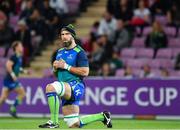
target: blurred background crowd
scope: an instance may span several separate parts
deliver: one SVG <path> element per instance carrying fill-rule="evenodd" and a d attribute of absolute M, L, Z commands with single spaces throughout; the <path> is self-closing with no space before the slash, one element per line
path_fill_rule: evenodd
<path fill-rule="evenodd" d="M 114 76 L 124 78 L 153 78 L 176 77 L 180 76 L 180 1 L 178 0 L 104 0 L 106 3 L 106 8 L 100 20 L 95 21 L 89 29 L 88 36 L 83 37 L 79 37 L 76 39 L 78 44 L 82 46 L 85 50 L 87 52 L 90 64 L 90 76 Z M 88 6 L 92 6 L 92 3 L 99 1 L 97 0 L 0 0 L 0 56 L 1 68 L 3 68 L 2 63 L 12 54 L 12 50 L 10 48 L 11 44 L 14 40 L 18 40 L 22 41 L 24 48 L 24 66 L 29 67 L 35 56 L 41 55 L 41 53 L 48 45 L 53 43 L 57 38 L 59 29 L 64 25 L 71 23 L 76 23 L 76 19 L 81 18 L 81 12 L 85 12 Z M 45 70 L 43 76 L 46 77 L 50 77 L 54 75 L 49 71 L 51 66 Z M 51 62 L 53 62 L 56 52 L 53 50 Z"/>
<path fill-rule="evenodd" d="M 180 1 L 166 0 L 136 0 L 138 1 L 130 0 L 107 0 L 107 9 L 100 21 L 95 22 L 89 35 L 89 38 L 84 40 L 83 46 L 89 55 L 91 69 L 92 71 L 92 75 L 110 76 L 114 76 L 132 78 L 136 77 L 139 78 L 153 78 L 175 76 L 179 76 L 179 57 L 178 55 L 180 51 L 179 49 L 180 45 L 179 32 L 180 19 L 178 3 Z"/>

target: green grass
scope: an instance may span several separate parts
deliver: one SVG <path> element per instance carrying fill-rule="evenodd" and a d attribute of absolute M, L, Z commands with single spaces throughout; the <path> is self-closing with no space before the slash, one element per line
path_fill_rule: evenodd
<path fill-rule="evenodd" d="M 118 119 L 114 119 L 113 122 L 113 129 L 140 129 L 138 130 L 147 129 L 162 129 L 160 130 L 169 129 L 180 129 L 180 121 L 171 121 L 153 120 L 134 120 Z M 2 130 L 9 129 L 39 129 L 38 126 L 38 125 L 47 121 L 49 119 L 45 118 L 22 118 L 16 119 L 8 117 L 0 117 L 0 129 L 4 129 Z M 100 122 L 96 122 L 83 127 L 83 129 L 87 129 L 91 130 L 96 129 L 105 129 L 106 127 Z M 60 121 L 60 128 L 58 129 L 64 130 L 62 129 L 67 129 L 67 127 L 63 120 L 61 118 Z"/>

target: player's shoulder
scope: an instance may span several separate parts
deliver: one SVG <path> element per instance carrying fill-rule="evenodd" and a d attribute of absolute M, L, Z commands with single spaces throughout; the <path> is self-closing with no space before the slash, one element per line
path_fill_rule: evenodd
<path fill-rule="evenodd" d="M 73 50 L 77 52 L 77 53 L 82 52 L 84 52 L 84 50 L 81 46 L 77 45 Z"/>
<path fill-rule="evenodd" d="M 64 50 L 66 48 L 60 48 L 60 50 L 59 48 L 57 52 L 60 52 Z"/>
<path fill-rule="evenodd" d="M 16 54 L 12 54 L 9 58 L 11 60 L 17 59 L 17 58 Z"/>
<path fill-rule="evenodd" d="M 16 55 L 14 54 L 10 56 L 7 61 L 10 61 L 14 63 L 17 62 L 18 59 Z"/>

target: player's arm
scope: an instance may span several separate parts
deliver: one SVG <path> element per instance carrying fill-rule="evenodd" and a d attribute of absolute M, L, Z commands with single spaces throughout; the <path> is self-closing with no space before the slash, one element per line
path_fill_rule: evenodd
<path fill-rule="evenodd" d="M 89 67 L 74 67 L 67 64 L 64 60 L 62 60 L 56 61 L 58 60 L 54 61 L 53 66 L 54 70 L 57 70 L 58 68 L 65 69 L 74 74 L 82 76 L 88 76 L 89 72 Z"/>
<path fill-rule="evenodd" d="M 63 60 L 55 61 L 53 64 L 53 66 L 55 69 L 60 68 L 65 69 L 74 74 L 82 76 L 88 76 L 89 72 L 89 65 L 87 57 L 85 53 L 83 52 L 85 51 L 81 51 L 78 55 L 77 60 L 77 67 L 72 66 L 68 64 L 64 61 Z"/>
<path fill-rule="evenodd" d="M 14 81 L 18 80 L 17 79 L 17 78 L 14 72 L 13 73 L 13 68 L 12 70 L 14 62 L 11 60 L 7 60 L 6 65 L 6 69 L 9 74 L 10 74 Z"/>
<path fill-rule="evenodd" d="M 71 73 L 82 76 L 85 77 L 83 76 L 88 76 L 89 72 L 89 67 L 73 67 L 71 66 L 69 70 Z"/>

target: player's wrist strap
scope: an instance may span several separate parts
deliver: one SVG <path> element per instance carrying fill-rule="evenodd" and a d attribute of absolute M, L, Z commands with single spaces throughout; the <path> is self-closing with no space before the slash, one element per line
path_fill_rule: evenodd
<path fill-rule="evenodd" d="M 13 71 L 10 73 L 11 77 L 14 77 L 12 78 L 16 77 L 15 73 Z"/>
<path fill-rule="evenodd" d="M 71 65 L 65 64 L 64 69 L 65 69 L 69 71 L 70 70 L 72 66 Z"/>

